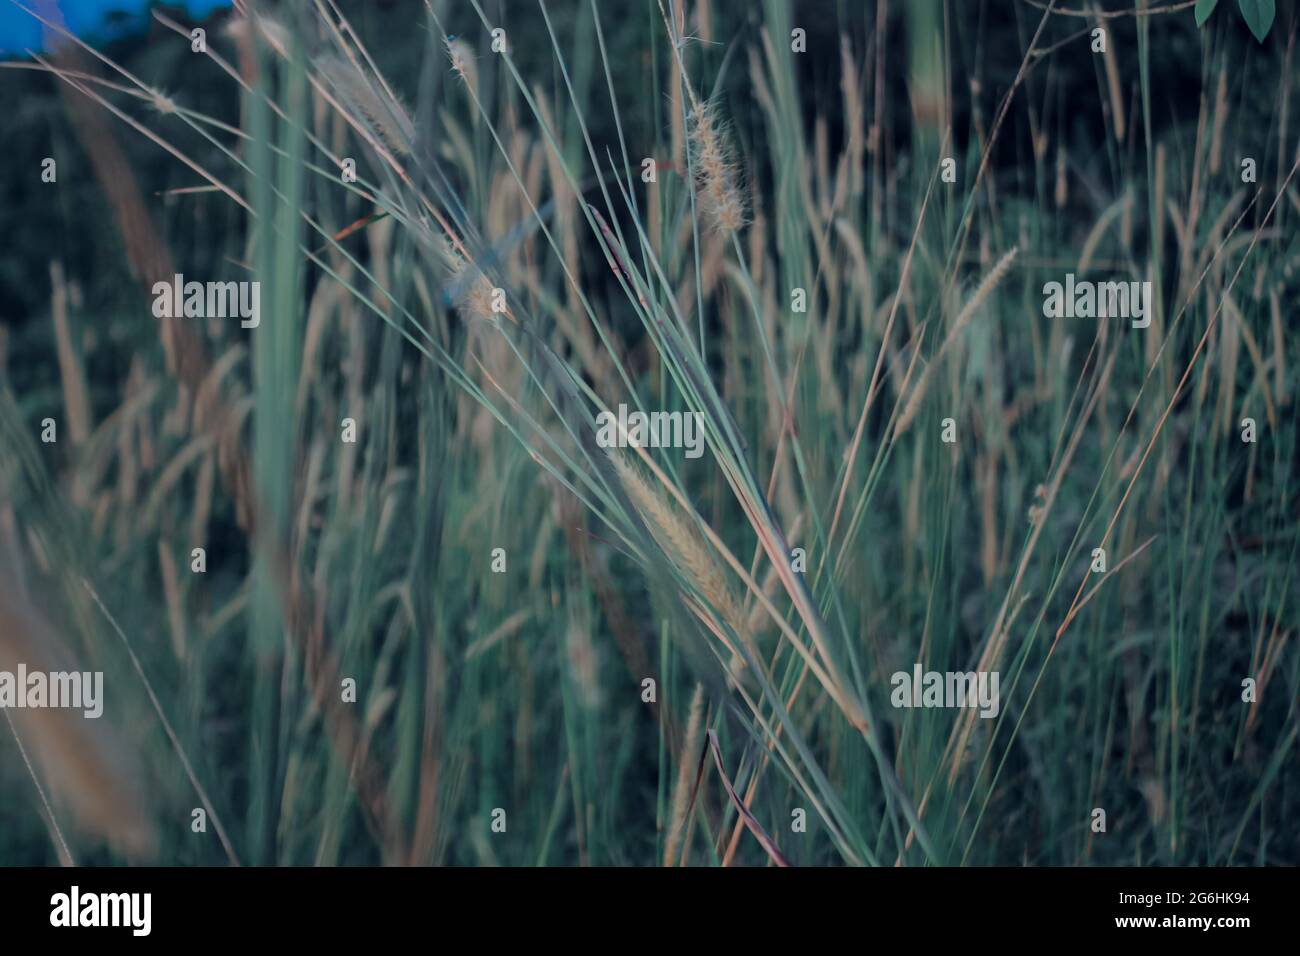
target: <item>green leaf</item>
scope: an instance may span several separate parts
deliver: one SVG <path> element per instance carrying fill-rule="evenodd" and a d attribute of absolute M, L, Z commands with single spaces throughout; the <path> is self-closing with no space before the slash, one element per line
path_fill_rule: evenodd
<path fill-rule="evenodd" d="M 1197 0 L 1194 11 L 1195 21 L 1198 27 L 1202 27 L 1214 11 L 1219 0 Z"/>
<path fill-rule="evenodd" d="M 1260 43 L 1264 41 L 1272 25 L 1275 14 L 1275 7 L 1274 0 L 1238 0 L 1238 5 L 1242 15 L 1252 33 Z"/>

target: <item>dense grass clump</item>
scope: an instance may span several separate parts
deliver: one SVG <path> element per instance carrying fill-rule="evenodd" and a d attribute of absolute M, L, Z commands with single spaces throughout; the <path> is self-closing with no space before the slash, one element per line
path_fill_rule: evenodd
<path fill-rule="evenodd" d="M 18 253 L 26 272 L 3 291 L 17 320 L 0 341 L 0 669 L 35 654 L 105 673 L 106 717 L 90 731 L 40 711 L 12 712 L 0 740 L 0 861 L 312 864 L 873 865 L 1297 864 L 1300 522 L 1294 395 L 1300 384 L 1296 14 L 1283 8 L 1266 34 L 1221 10 L 1200 27 L 1189 4 L 996 3 L 667 0 L 238 3 L 193 52 L 189 26 L 158 10 L 151 36 L 97 51 L 46 19 L 52 49 L 3 74 L 15 90 L 67 103 L 52 129 L 31 120 L 9 174 L 37 179 L 41 156 L 59 156 L 59 181 L 10 201 L 51 220 L 51 238 Z M 154 318 L 150 289 L 178 272 L 198 281 L 259 281 L 263 319 Z M 1149 322 L 1045 316 L 1044 285 L 1067 279 L 1150 284 Z M 602 446 L 592 422 L 618 406 L 699 416 L 707 450 Z M 893 675 L 921 671 L 999 673 L 999 709 L 898 706 Z"/>

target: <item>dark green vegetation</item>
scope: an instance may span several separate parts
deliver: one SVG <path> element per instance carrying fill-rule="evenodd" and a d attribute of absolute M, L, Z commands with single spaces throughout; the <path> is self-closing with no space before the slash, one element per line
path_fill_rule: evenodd
<path fill-rule="evenodd" d="M 1298 341 L 1297 16 L 1285 6 L 1261 44 L 1225 1 L 1199 30 L 1190 4 L 1107 5 L 1105 52 L 1092 52 L 1094 20 L 1059 2 L 682 2 L 553 2 L 343 4 L 348 26 L 328 1 L 272 6 L 273 22 L 232 36 L 208 23 L 208 56 L 166 23 L 107 52 L 127 74 L 81 50 L 7 72 L 3 358 L 0 651 L 17 658 L 37 648 L 106 674 L 106 715 L 95 728 L 29 712 L 0 733 L 0 862 L 346 863 L 656 864 L 1300 864 L 1297 752 Z M 594 443 L 593 415 L 619 405 L 704 413 L 706 455 L 609 453 Z M 1153 282 L 1152 323 L 1044 318 L 1042 287 L 1067 275 Z M 261 281 L 262 321 L 153 318 L 150 287 L 179 271 L 191 279 Z M 890 707 L 891 673 L 924 669 L 1001 673 L 1001 713 Z M 40 183 L 42 157 L 58 157 L 58 184 Z M 207 805 L 207 832 L 191 832 L 191 809 Z M 58 443 L 40 442 L 44 418 L 58 421 Z"/>

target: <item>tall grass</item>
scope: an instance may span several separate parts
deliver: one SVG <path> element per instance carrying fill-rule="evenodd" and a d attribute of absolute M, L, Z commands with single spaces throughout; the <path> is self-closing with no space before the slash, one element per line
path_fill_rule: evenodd
<path fill-rule="evenodd" d="M 109 672 L 109 723 L 130 742 L 150 785 L 126 799 L 158 839 L 107 848 L 108 825 L 75 821 L 39 768 L 0 777 L 33 822 L 0 839 L 4 859 L 55 860 L 66 838 L 82 861 L 437 864 L 1295 864 L 1296 811 L 1296 431 L 1287 412 L 1295 382 L 1296 135 L 1287 115 L 1296 24 L 1251 53 L 1229 23 L 1196 34 L 1189 11 L 1109 18 L 1111 53 L 1096 59 L 1058 4 L 1020 4 L 978 40 L 952 29 L 953 5 L 727 4 L 648 0 L 626 18 L 600 3 L 424 5 L 417 67 L 369 15 L 353 21 L 331 0 L 271 11 L 242 3 L 235 28 L 190 66 L 240 91 L 237 121 L 191 107 L 107 59 L 63 53 L 39 62 L 62 83 L 172 154 L 201 193 L 173 198 L 241 217 L 188 272 L 263 282 L 261 327 L 203 326 L 189 365 L 159 363 L 156 347 L 92 407 L 70 336 L 90 322 L 54 290 L 60 391 L 4 395 L 5 546 L 24 560 L 12 594 L 46 604 L 78 658 Z M 1043 318 L 1041 284 L 1068 272 L 1152 280 L 1160 295 L 1150 328 Z M 924 668 L 1001 672 L 1001 714 L 891 707 L 891 673 Z M 708 454 L 598 446 L 594 416 L 619 405 L 702 414 Z M 1200 48 L 1200 113 L 1157 123 L 1150 47 L 1175 41 Z M 75 445 L 40 446 L 34 424 L 47 414 L 72 423 Z M 1283 105 L 1267 129 L 1242 105 L 1261 88 Z M 1075 71 L 1096 75 L 1095 102 L 1063 103 Z M 1073 109 L 1106 133 L 1082 156 Z M 1237 146 L 1258 158 L 1259 183 L 1240 183 Z M 147 298 L 135 293 L 124 321 L 145 325 Z M 185 28 L 159 15 L 166 43 L 184 43 Z M 808 28 L 811 54 L 791 51 L 793 27 Z M 207 548 L 208 572 L 188 572 L 193 547 Z M 1245 416 L 1258 421 L 1259 443 L 1239 440 Z M 207 834 L 191 831 L 192 807 L 210 815 Z M 1107 572 L 1089 573 L 1095 547 L 1107 550 Z"/>

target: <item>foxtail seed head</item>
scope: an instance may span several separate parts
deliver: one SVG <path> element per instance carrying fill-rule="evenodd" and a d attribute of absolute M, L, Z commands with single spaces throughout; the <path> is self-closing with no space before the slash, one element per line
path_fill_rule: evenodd
<path fill-rule="evenodd" d="M 742 196 L 737 184 L 737 171 L 725 133 L 713 107 L 706 104 L 699 104 L 691 111 L 689 127 L 689 147 L 701 214 L 710 227 L 719 232 L 733 232 L 745 225 L 745 211 Z"/>

